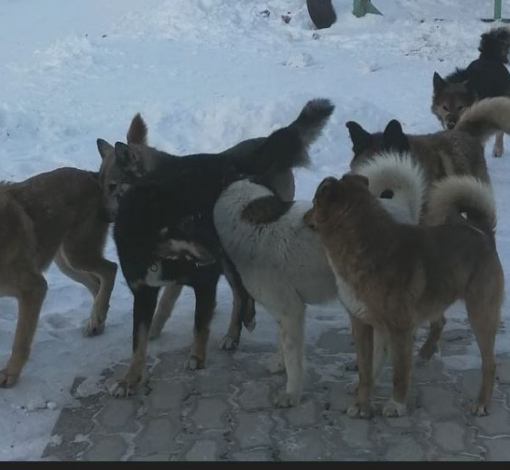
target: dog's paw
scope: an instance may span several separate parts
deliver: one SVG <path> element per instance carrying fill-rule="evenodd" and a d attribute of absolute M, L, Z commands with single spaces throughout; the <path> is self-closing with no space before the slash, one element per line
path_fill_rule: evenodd
<path fill-rule="evenodd" d="M 299 394 L 295 393 L 290 393 L 283 391 L 279 393 L 279 394 L 275 402 L 275 406 L 279 408 L 287 408 L 295 406 L 299 404 L 300 398 Z"/>
<path fill-rule="evenodd" d="M 117 380 L 109 389 L 109 394 L 114 397 L 119 398 L 124 397 L 128 397 L 135 394 L 136 390 L 136 385 L 129 385 L 126 380 Z"/>
<path fill-rule="evenodd" d="M 253 318 L 250 322 L 244 325 L 246 329 L 250 332 L 251 332 L 255 329 L 256 325 L 256 320 L 254 319 Z"/>
<path fill-rule="evenodd" d="M 436 345 L 432 346 L 425 343 L 420 349 L 416 360 L 416 364 L 419 366 L 423 366 L 424 365 L 431 360 L 432 356 L 438 351 L 438 347 Z"/>
<path fill-rule="evenodd" d="M 105 328 L 105 322 L 98 322 L 91 319 L 89 319 L 85 321 L 85 322 L 82 329 L 84 337 L 88 337 L 95 336 L 99 335 L 103 333 Z"/>
<path fill-rule="evenodd" d="M 407 411 L 406 404 L 398 403 L 390 399 L 384 406 L 382 413 L 384 417 L 400 417 L 405 415 Z"/>
<path fill-rule="evenodd" d="M 356 402 L 356 403 L 352 405 L 347 409 L 346 414 L 349 418 L 354 419 L 369 419 L 371 416 L 370 406 L 362 406 L 360 403 Z"/>
<path fill-rule="evenodd" d="M 7 370 L 8 369 L 3 369 L 1 370 L 0 371 L 0 388 L 8 388 L 13 386 L 17 381 L 19 377 L 19 374 L 9 374 Z"/>
<path fill-rule="evenodd" d="M 191 355 L 187 362 L 186 363 L 186 368 L 190 370 L 196 370 L 203 369 L 205 366 L 205 360 L 198 358 L 197 356 Z"/>
<path fill-rule="evenodd" d="M 226 334 L 220 342 L 220 349 L 225 350 L 232 351 L 236 350 L 239 343 L 239 338 L 235 338 L 227 334 Z"/>
<path fill-rule="evenodd" d="M 471 407 L 471 413 L 474 415 L 478 417 L 486 416 L 489 414 L 487 406 L 486 404 L 473 403 Z"/>
<path fill-rule="evenodd" d="M 282 357 L 278 354 L 277 353 L 269 363 L 268 362 L 267 368 L 270 374 L 280 374 L 284 372 L 285 372 L 285 365 Z"/>
<path fill-rule="evenodd" d="M 503 154 L 504 152 L 502 148 L 494 147 L 493 149 L 492 156 L 495 158 L 500 158 Z"/>

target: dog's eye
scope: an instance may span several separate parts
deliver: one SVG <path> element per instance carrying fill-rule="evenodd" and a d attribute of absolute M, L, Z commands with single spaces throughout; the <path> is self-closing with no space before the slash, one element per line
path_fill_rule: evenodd
<path fill-rule="evenodd" d="M 462 111 L 464 108 L 464 106 L 460 105 L 462 106 L 458 106 L 457 109 L 457 111 Z"/>
<path fill-rule="evenodd" d="M 443 106 L 443 110 L 449 112 L 449 108 L 447 106 Z"/>

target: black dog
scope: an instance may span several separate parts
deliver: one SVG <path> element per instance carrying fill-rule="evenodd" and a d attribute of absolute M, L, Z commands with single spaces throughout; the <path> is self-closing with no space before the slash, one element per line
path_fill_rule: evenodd
<path fill-rule="evenodd" d="M 334 108 L 328 100 L 311 100 L 304 108 L 297 119 L 290 125 L 274 132 L 251 152 L 231 152 L 220 154 L 201 154 L 177 158 L 169 158 L 154 171 L 141 178 L 121 199 L 114 229 L 114 237 L 123 274 L 134 296 L 133 353 L 129 369 L 124 379 L 114 384 L 110 392 L 117 396 L 130 395 L 142 378 L 148 337 L 160 287 L 170 283 L 192 286 L 196 298 L 194 340 L 188 366 L 193 369 L 204 367 L 210 323 L 215 305 L 216 287 L 222 272 L 240 294 L 241 304 L 238 310 L 238 322 L 245 321 L 245 316 L 253 315 L 253 301 L 246 292 L 235 269 L 224 253 L 217 236 L 213 221 L 213 207 L 222 190 L 235 180 L 250 176 L 274 176 L 275 180 L 295 167 L 308 163 L 307 148 L 320 134 Z M 116 152 L 131 152 L 125 144 L 116 143 Z M 267 181 L 268 187 L 278 183 Z"/>
<path fill-rule="evenodd" d="M 510 30 L 505 27 L 499 27 L 491 30 L 481 36 L 479 48 L 480 54 L 479 58 L 470 63 L 468 67 L 464 69 L 458 68 L 444 79 L 435 71 L 433 78 L 433 96 L 431 109 L 434 115 L 438 118 L 445 129 L 453 129 L 456 125 L 464 111 L 470 107 L 474 102 L 487 97 L 510 96 L 510 74 L 507 68 L 510 45 Z M 493 153 L 497 158 L 503 154 L 503 133 L 497 133 Z"/>

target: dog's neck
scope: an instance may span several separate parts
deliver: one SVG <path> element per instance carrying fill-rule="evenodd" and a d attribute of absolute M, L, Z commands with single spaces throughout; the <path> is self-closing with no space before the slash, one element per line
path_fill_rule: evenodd
<path fill-rule="evenodd" d="M 382 207 L 375 198 L 364 198 L 360 200 L 352 200 L 347 203 L 326 221 L 319 225 L 319 231 L 331 259 L 335 260 L 341 275 L 346 278 L 354 276 L 359 272 L 373 272 L 398 250 L 402 229 Z"/>

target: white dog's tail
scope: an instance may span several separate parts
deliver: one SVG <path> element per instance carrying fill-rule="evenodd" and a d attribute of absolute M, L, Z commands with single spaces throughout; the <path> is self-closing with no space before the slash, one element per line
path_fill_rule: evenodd
<path fill-rule="evenodd" d="M 429 194 L 427 217 L 427 224 L 436 225 L 448 223 L 454 223 L 463 220 L 490 235 L 494 235 L 497 220 L 496 216 L 495 201 L 492 189 L 490 185 L 470 175 L 456 175 L 445 178 L 434 185 Z"/>
<path fill-rule="evenodd" d="M 368 178 L 370 192 L 382 200 L 383 205 L 393 216 L 398 222 L 415 224 L 419 222 L 427 186 L 422 168 L 418 163 L 413 160 L 409 154 L 402 154 L 395 152 L 388 152 L 367 161 L 364 165 L 356 169 L 356 173 L 362 174 Z"/>

